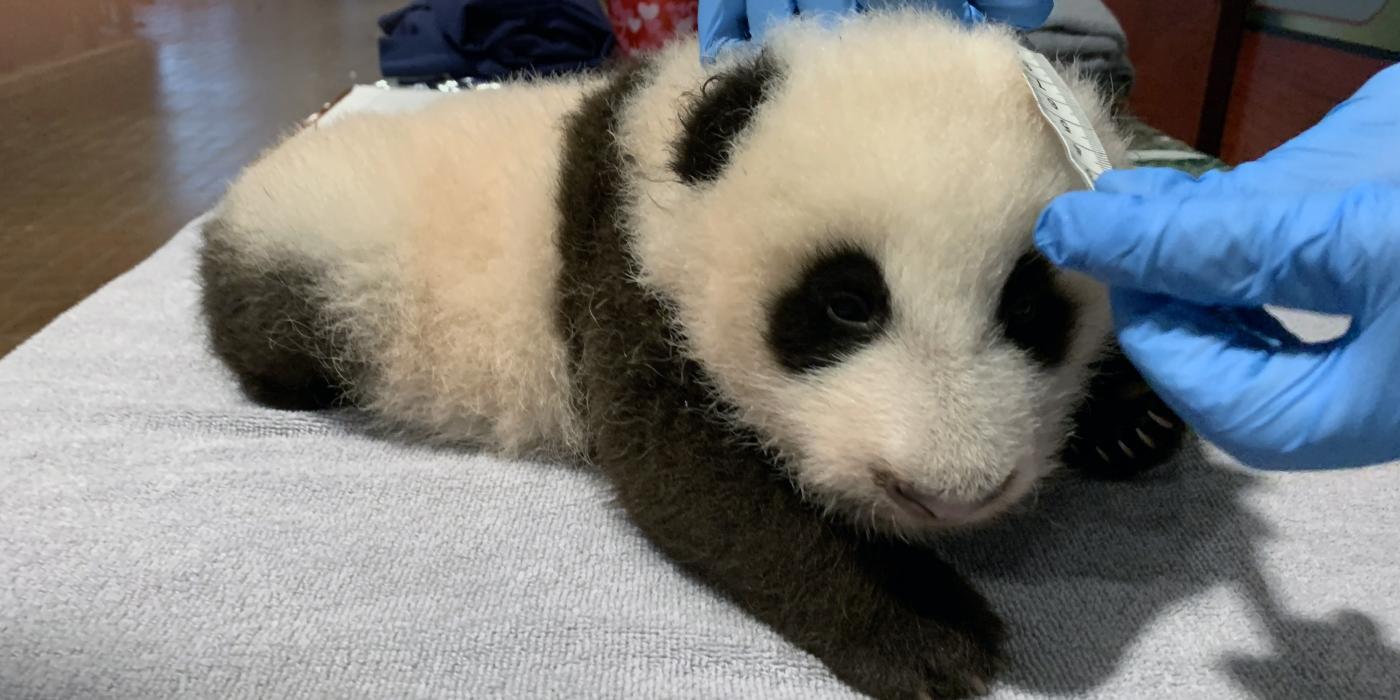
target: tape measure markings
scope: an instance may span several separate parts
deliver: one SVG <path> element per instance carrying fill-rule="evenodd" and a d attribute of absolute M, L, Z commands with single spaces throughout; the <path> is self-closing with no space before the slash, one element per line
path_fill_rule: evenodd
<path fill-rule="evenodd" d="M 1071 162 L 1091 190 L 1099 176 L 1113 166 L 1102 143 L 1085 112 L 1067 85 L 1043 55 L 1025 48 L 1018 47 L 1024 74 L 1041 112 L 1062 142 Z"/>

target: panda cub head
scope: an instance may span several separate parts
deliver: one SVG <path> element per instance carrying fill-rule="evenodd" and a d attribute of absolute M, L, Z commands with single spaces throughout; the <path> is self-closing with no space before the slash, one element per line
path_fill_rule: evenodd
<path fill-rule="evenodd" d="M 684 351 L 704 364 L 713 389 L 738 421 L 778 451 L 803 494 L 862 525 L 907 537 L 982 520 L 1011 506 L 1053 467 L 1092 362 L 1103 349 L 1109 325 L 1101 287 L 1052 268 L 1034 252 L 1031 233 L 1041 207 L 1078 182 L 1056 137 L 1039 114 L 1018 64 L 1013 36 L 996 28 L 967 29 L 926 14 L 903 12 L 860 17 L 834 28 L 797 23 L 776 34 L 760 55 L 742 56 L 701 75 L 691 45 L 674 49 L 679 57 L 657 63 L 640 98 L 627 105 L 618 140 L 626 148 L 628 220 L 640 281 L 666 301 L 684 336 Z M 1099 102 L 1084 82 L 1073 81 L 1116 157 L 1120 152 Z"/>

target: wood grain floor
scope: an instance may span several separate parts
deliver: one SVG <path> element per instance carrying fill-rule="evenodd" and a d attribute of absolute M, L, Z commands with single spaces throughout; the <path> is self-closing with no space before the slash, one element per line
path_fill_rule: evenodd
<path fill-rule="evenodd" d="M 294 124 L 354 84 L 378 79 L 375 18 L 405 3 L 401 0 L 57 0 L 46 7 L 68 16 L 38 17 L 40 5 L 27 5 L 23 24 L 0 6 L 0 22 L 11 35 L 29 25 L 54 37 L 0 43 L 0 127 L 0 356 L 8 352 L 63 311 L 153 252 L 183 225 L 209 207 L 235 173 Z"/>

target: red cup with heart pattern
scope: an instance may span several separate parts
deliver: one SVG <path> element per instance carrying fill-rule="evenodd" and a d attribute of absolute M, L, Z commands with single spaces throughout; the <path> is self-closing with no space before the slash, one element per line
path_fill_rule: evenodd
<path fill-rule="evenodd" d="M 630 55 L 657 50 L 676 37 L 694 34 L 697 28 L 697 1 L 639 0 L 603 0 L 617 40 L 617 46 L 620 53 Z"/>

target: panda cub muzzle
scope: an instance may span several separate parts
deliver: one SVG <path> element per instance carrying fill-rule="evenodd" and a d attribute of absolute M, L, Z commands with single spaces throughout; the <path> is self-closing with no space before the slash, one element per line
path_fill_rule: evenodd
<path fill-rule="evenodd" d="M 1017 478 L 1015 471 L 988 494 L 978 500 L 966 501 L 925 493 L 909 482 L 891 476 L 888 472 L 872 468 L 873 479 L 887 494 L 891 502 L 914 518 L 929 518 L 931 527 L 951 527 L 972 523 L 1000 509 L 1003 497 Z"/>
<path fill-rule="evenodd" d="M 806 265 L 797 282 L 773 304 L 766 339 L 776 360 L 786 371 L 800 378 L 811 377 L 841 366 L 863 350 L 885 339 L 896 320 L 891 295 L 880 262 L 856 245 L 838 242 Z M 884 512 L 899 531 L 942 529 L 976 522 L 997 515 L 1026 493 L 1042 472 L 1029 456 L 1013 464 L 1009 472 L 971 492 L 951 493 L 904 475 L 887 460 L 877 458 L 867 471 L 883 503 L 869 503 L 870 510 Z M 1051 367 L 1063 362 L 1074 328 L 1074 304 L 1057 289 L 1050 265 L 1030 251 L 1018 258 L 999 295 L 997 309 L 1000 342 L 1009 343 L 1040 365 Z M 971 465 L 965 471 L 1001 475 L 1001 464 Z"/>

